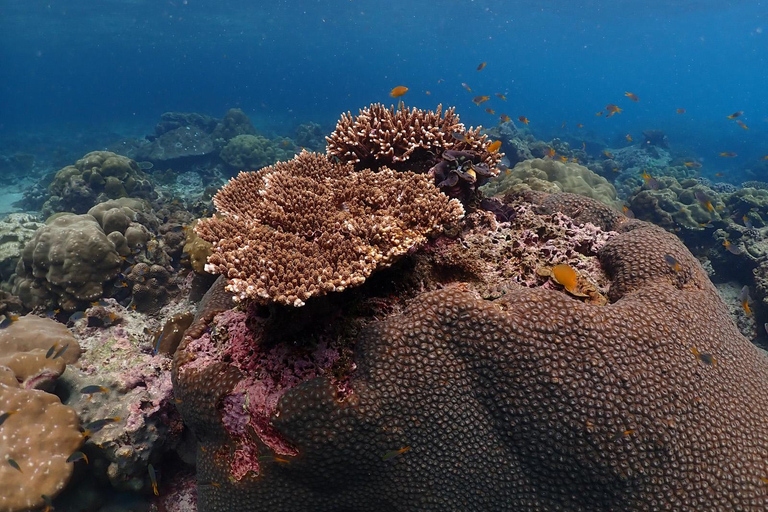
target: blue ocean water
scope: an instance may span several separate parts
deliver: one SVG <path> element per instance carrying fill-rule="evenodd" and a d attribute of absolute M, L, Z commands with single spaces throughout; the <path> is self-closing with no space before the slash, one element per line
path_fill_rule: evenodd
<path fill-rule="evenodd" d="M 723 2 L 711 0 L 620 2 L 603 0 L 439 1 L 421 2 L 356 0 L 273 2 L 177 0 L 1 0 L 0 5 L 0 137 L 33 131 L 39 135 L 84 134 L 93 131 L 137 135 L 149 133 L 163 111 L 195 111 L 220 117 L 229 107 L 243 108 L 259 129 L 288 134 L 298 124 L 313 120 L 331 128 L 339 113 L 377 102 L 393 102 L 387 93 L 398 84 L 410 88 L 402 99 L 410 106 L 455 105 L 465 124 L 493 126 L 501 113 L 530 118 L 530 130 L 541 140 L 565 135 L 603 140 L 609 148 L 627 145 L 624 137 L 653 127 L 666 131 L 672 144 L 691 149 L 709 165 L 706 172 L 727 172 L 734 183 L 767 153 L 768 107 L 764 95 L 768 64 L 768 4 L 761 0 Z M 594 116 L 610 102 L 625 111 L 609 119 Z M 747 131 L 725 116 L 742 109 Z M 470 101 L 476 95 L 489 95 L 492 99 L 479 107 Z M 640 98 L 636 104 L 623 95 L 628 90 Z M 720 152 L 738 153 L 735 159 L 717 157 Z"/>

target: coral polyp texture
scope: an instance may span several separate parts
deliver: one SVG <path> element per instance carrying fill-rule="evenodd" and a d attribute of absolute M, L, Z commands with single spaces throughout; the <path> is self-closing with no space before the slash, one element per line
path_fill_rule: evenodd
<path fill-rule="evenodd" d="M 466 128 L 453 108 L 443 110 L 440 104 L 435 111 L 412 108 L 395 108 L 376 103 L 360 110 L 356 117 L 350 112 L 342 114 L 333 133 L 326 138 L 328 155 L 343 162 L 351 162 L 359 169 L 370 168 L 375 170 L 384 165 L 397 170 L 405 170 L 424 173 L 441 161 L 444 150 L 466 151 L 479 155 L 479 160 L 495 175 L 499 173 L 496 168 L 503 154 L 487 152 L 492 141 L 485 135 L 481 134 L 481 128 Z"/>
<path fill-rule="evenodd" d="M 213 251 L 206 266 L 206 271 L 226 275 L 230 289 L 238 299 L 251 299 L 264 304 L 273 302 L 301 307 L 309 298 L 361 284 L 374 270 L 387 266 L 446 224 L 455 223 L 464 213 L 461 205 L 442 194 L 427 176 L 397 172 L 384 168 L 375 173 L 369 170 L 355 171 L 352 165 L 333 163 L 323 155 L 303 152 L 292 160 L 279 163 L 256 172 L 240 174 L 221 189 L 213 199 L 219 215 L 200 221 L 195 229 L 202 238 L 213 244 Z"/>
<path fill-rule="evenodd" d="M 493 277 L 489 265 L 475 273 L 471 259 L 450 262 L 430 255 L 443 244 L 463 244 L 461 239 L 439 238 L 413 256 L 419 279 L 404 308 L 385 307 L 366 315 L 347 310 L 335 313 L 335 323 L 356 322 L 361 326 L 346 348 L 328 334 L 330 322 L 315 325 L 314 344 L 284 332 L 267 334 L 269 322 L 254 309 L 225 311 L 187 337 L 175 355 L 175 387 L 184 416 L 203 446 L 198 452 L 199 511 L 472 511 L 529 510 L 595 511 L 688 510 L 765 510 L 768 504 L 768 359 L 740 334 L 701 265 L 675 236 L 642 221 L 628 219 L 593 200 L 566 195 L 534 195 L 532 208 L 551 218 L 556 210 L 596 224 L 587 230 L 601 241 L 593 246 L 581 242 L 580 256 L 595 259 L 591 272 L 603 271 L 610 284 L 608 303 L 595 306 L 555 288 L 510 286 L 495 299 L 479 293 Z M 494 231 L 484 252 L 479 235 L 472 238 L 473 254 L 492 258 L 491 245 L 515 243 L 517 229 L 504 224 L 489 228 L 485 221 L 465 224 L 463 236 Z M 396 300 L 365 286 L 371 305 Z M 392 281 L 412 283 L 402 269 L 385 276 Z"/>

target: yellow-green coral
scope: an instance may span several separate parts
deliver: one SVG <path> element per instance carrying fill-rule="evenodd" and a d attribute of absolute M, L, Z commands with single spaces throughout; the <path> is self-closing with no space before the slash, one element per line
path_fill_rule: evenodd
<path fill-rule="evenodd" d="M 693 179 L 686 179 L 679 182 L 674 178 L 666 176 L 657 179 L 658 189 L 653 190 L 646 185 L 629 199 L 629 206 L 637 218 L 654 223 L 668 230 L 674 230 L 679 228 L 692 229 L 699 229 L 713 222 L 722 222 L 727 215 L 717 193 Z M 696 197 L 698 191 L 700 198 Z"/>
<path fill-rule="evenodd" d="M 565 163 L 549 159 L 536 158 L 518 163 L 508 174 L 503 174 L 497 179 L 493 180 L 483 189 L 485 193 L 492 195 L 498 195 L 510 192 L 518 192 L 526 190 L 532 190 L 550 193 L 567 192 L 581 195 L 592 198 L 613 207 L 620 207 L 621 203 L 618 201 L 616 191 L 611 183 L 589 169 L 574 162 Z"/>

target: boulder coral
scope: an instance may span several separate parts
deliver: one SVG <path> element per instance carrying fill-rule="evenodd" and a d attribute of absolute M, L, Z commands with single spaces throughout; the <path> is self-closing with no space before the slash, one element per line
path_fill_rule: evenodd
<path fill-rule="evenodd" d="M 239 170 L 256 170 L 279 161 L 288 159 L 294 155 L 294 151 L 287 151 L 276 143 L 260 135 L 243 134 L 233 137 L 222 149 L 219 155 L 222 160 L 228 165 Z"/>
<path fill-rule="evenodd" d="M 589 304 L 556 288 L 509 286 L 496 296 L 484 293 L 491 281 L 506 279 L 469 257 L 452 261 L 435 256 L 442 245 L 463 244 L 464 237 L 474 234 L 472 254 L 489 259 L 499 244 L 515 245 L 518 231 L 479 212 L 467 217 L 461 239 L 437 238 L 411 256 L 412 264 L 382 274 L 356 289 L 356 301 L 331 312 L 301 335 L 285 330 L 252 302 L 232 310 L 221 286 L 206 300 L 174 357 L 174 384 L 184 418 L 202 444 L 197 454 L 198 510 L 288 511 L 389 510 L 399 511 L 566 510 L 570 511 L 649 510 L 760 510 L 768 507 L 768 359 L 740 334 L 701 265 L 675 236 L 647 223 L 627 218 L 594 200 L 567 194 L 531 196 L 531 207 L 544 219 L 560 212 L 576 225 L 595 224 L 588 230 L 602 242 L 580 245 L 580 257 L 594 259 L 591 272 L 602 272 L 608 285 L 606 305 Z M 481 233 L 494 232 L 483 249 Z"/>
<path fill-rule="evenodd" d="M 62 491 L 70 479 L 74 465 L 65 460 L 83 444 L 78 415 L 73 409 L 62 404 L 58 397 L 46 392 L 69 364 L 75 363 L 79 359 L 81 349 L 77 341 L 64 326 L 52 320 L 29 315 L 19 319 L 7 328 L 0 331 L 0 414 L 10 413 L 0 424 L 0 510 L 7 512 L 26 511 L 46 505 L 43 496 L 54 497 Z M 19 466 L 14 467 L 10 461 Z"/>
<path fill-rule="evenodd" d="M 122 261 L 113 244 L 104 232 L 95 218 L 89 215 L 62 214 L 49 219 L 46 225 L 37 230 L 22 252 L 22 256 L 17 265 L 13 293 L 20 297 L 26 306 L 59 307 L 71 311 L 84 304 L 102 297 L 104 283 L 116 277 L 120 271 Z"/>
<path fill-rule="evenodd" d="M 620 207 L 621 203 L 617 198 L 616 190 L 610 182 L 586 167 L 574 162 L 562 162 L 547 158 L 538 158 L 522 161 L 507 173 L 494 180 L 483 189 L 486 194 L 493 195 L 530 190 L 552 193 L 563 192 L 572 193 L 590 197 L 610 206 Z"/>

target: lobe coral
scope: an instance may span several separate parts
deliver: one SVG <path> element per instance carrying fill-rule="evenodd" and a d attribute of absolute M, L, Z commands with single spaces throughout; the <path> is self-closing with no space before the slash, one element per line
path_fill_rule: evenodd
<path fill-rule="evenodd" d="M 360 290 L 360 308 L 338 312 L 301 339 L 283 331 L 269 335 L 270 323 L 254 307 L 225 311 L 194 328 L 175 355 L 174 378 L 184 417 L 202 444 L 198 453 L 199 511 L 465 511 L 536 510 L 590 511 L 693 510 L 765 510 L 768 504 L 768 359 L 740 334 L 701 265 L 675 236 L 645 222 L 627 219 L 591 199 L 565 194 L 533 194 L 515 206 L 535 212 L 542 222 L 568 215 L 602 242 L 591 247 L 582 243 L 578 258 L 594 258 L 596 266 L 571 264 L 574 268 L 596 268 L 609 283 L 608 304 L 593 304 L 554 288 L 511 285 L 496 297 L 483 294 L 494 275 L 479 260 L 443 261 L 441 248 L 464 242 L 440 237 L 409 257 L 413 266 L 385 271 L 381 282 Z M 499 245 L 508 244 L 513 259 L 517 230 L 479 211 L 466 219 L 463 236 L 473 235 L 472 255 L 499 254 Z M 411 286 L 400 307 L 378 289 L 386 279 Z M 330 325 L 358 326 L 358 330 L 329 336 Z M 363 305 L 389 302 L 389 307 L 366 314 Z M 671 255 L 680 265 L 672 269 L 664 260 Z M 489 233 L 487 247 L 482 247 L 480 233 Z"/>

